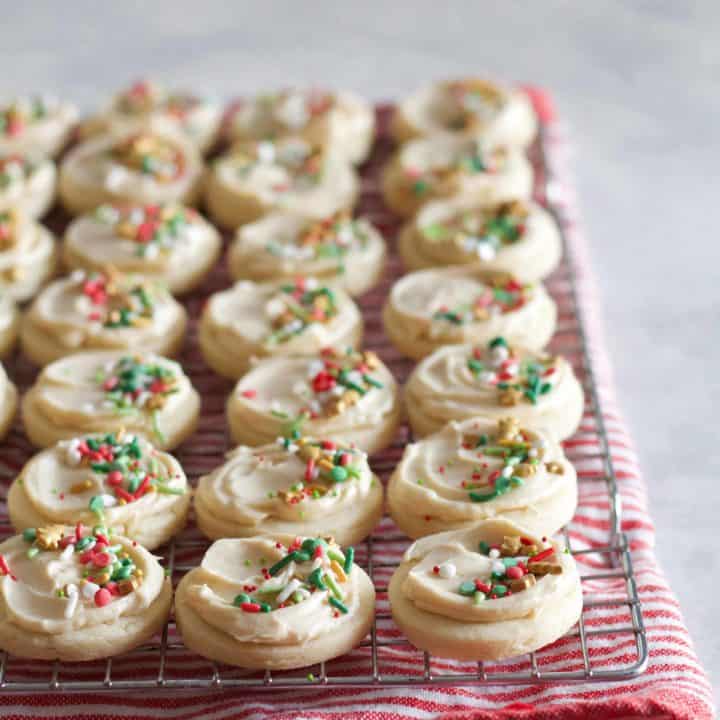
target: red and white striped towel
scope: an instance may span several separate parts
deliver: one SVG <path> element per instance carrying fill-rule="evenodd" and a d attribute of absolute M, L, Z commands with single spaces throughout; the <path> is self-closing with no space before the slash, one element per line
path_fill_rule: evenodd
<path fill-rule="evenodd" d="M 575 205 L 564 162 L 565 141 L 547 94 L 529 88 L 548 136 L 549 160 L 559 185 L 555 203 L 561 207 L 572 250 L 600 398 L 622 499 L 623 527 L 630 543 L 650 652 L 648 668 L 635 679 L 612 683 L 435 686 L 342 688 L 306 685 L 290 690 L 227 689 L 194 691 L 161 690 L 85 693 L 47 692 L 25 695 L 0 692 L 0 716 L 4 718 L 132 718 L 172 718 L 176 720 L 236 718 L 356 718 L 391 719 L 443 717 L 483 719 L 518 718 L 565 720 L 580 718 L 614 719 L 650 717 L 694 720 L 713 718 L 712 690 L 696 657 L 677 602 L 653 556 L 654 528 L 648 513 L 646 493 L 629 438 L 616 405 L 611 373 L 603 342 L 596 291 L 589 264 L 587 245 L 577 224 Z M 194 333 L 182 361 L 205 398 L 201 429 L 179 454 L 189 473 L 194 477 L 216 465 L 227 442 L 224 431 L 223 402 L 230 385 L 209 373 L 198 356 Z M 574 548 L 589 549 L 607 544 L 609 528 L 606 484 L 592 481 L 601 471 L 596 458 L 597 440 L 582 435 L 566 442 L 567 451 L 577 465 L 581 481 L 579 510 L 568 532 Z M 584 613 L 586 629 L 604 632 L 587 636 L 590 657 L 595 670 L 630 666 L 637 657 L 634 636 L 619 631 L 629 623 L 627 606 L 594 606 Z M 388 108 L 380 108 L 381 136 L 378 149 L 364 172 L 362 211 L 370 215 L 391 241 L 398 224 L 378 200 L 377 169 L 387 155 L 388 141 L 383 136 Z M 403 380 L 411 366 L 381 338 L 378 307 L 400 265 L 394 257 L 382 286 L 363 298 L 369 347 L 377 346 L 385 359 Z M 567 637 L 538 654 L 539 668 L 546 671 L 584 668 L 577 638 Z M 2 448 L 0 467 L 6 484 L 32 451 L 18 426 Z M 400 646 L 382 648 L 389 672 L 423 675 L 422 656 Z M 570 307 L 563 307 L 563 277 L 552 277 L 548 285 L 560 304 L 561 343 L 572 339 L 576 331 Z M 156 672 L 149 659 L 137 656 L 114 660 L 114 677 L 137 677 Z M 183 650 L 167 662 L 176 665 L 175 678 L 208 672 L 208 663 Z M 585 581 L 585 591 L 595 599 L 617 596 L 626 592 L 621 580 Z M 188 300 L 190 313 L 195 319 L 207 294 L 229 283 L 220 267 L 206 288 Z M 381 543 L 384 533 L 398 534 L 387 519 L 376 533 L 376 550 L 383 559 L 398 559 L 402 546 Z M 48 664 L 15 662 L 23 679 L 48 678 Z M 583 574 L 607 568 L 600 555 L 589 553 L 578 556 Z M 356 673 L 361 651 L 333 664 L 335 675 Z M 19 359 L 10 364 L 10 375 L 25 387 L 34 373 Z M 527 658 L 498 664 L 493 671 L 528 671 Z M 378 623 L 378 637 L 392 638 L 398 634 L 388 619 Z M 403 446 L 401 441 L 379 460 L 384 467 L 397 460 Z M 178 561 L 193 562 L 198 555 L 179 546 Z M 447 672 L 458 664 L 434 660 L 434 669 Z M 91 671 L 80 667 L 62 671 L 82 678 Z M 375 580 L 385 582 L 390 571 L 379 567 Z M 6 512 L 2 512 L 0 531 L 10 533 Z M 380 596 L 377 608 L 387 612 L 387 600 Z M 592 418 L 589 413 L 582 425 L 592 432 Z M 184 536 L 197 539 L 197 531 L 191 527 Z"/>

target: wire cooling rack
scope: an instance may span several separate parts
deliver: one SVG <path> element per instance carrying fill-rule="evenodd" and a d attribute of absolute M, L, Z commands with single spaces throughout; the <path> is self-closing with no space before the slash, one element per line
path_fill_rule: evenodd
<path fill-rule="evenodd" d="M 377 594 L 376 618 L 368 638 L 348 655 L 298 671 L 256 672 L 216 664 L 193 653 L 183 645 L 172 617 L 159 636 L 131 653 L 106 660 L 86 663 L 28 661 L 0 653 L 0 691 L 83 691 L 244 687 L 251 689 L 377 686 L 606 682 L 631 678 L 643 672 L 648 660 L 647 644 L 628 542 L 621 528 L 621 508 L 606 422 L 600 403 L 579 297 L 572 246 L 563 232 L 564 259 L 546 284 L 559 306 L 559 325 L 550 349 L 570 360 L 586 392 L 585 416 L 579 432 L 565 444 L 566 453 L 578 470 L 581 505 L 585 495 L 602 508 L 601 526 L 607 539 L 589 542 L 570 525 L 561 533 L 581 568 L 584 597 L 583 614 L 574 629 L 550 647 L 503 662 L 469 663 L 434 658 L 412 647 L 393 624 L 387 598 L 387 582 L 409 543 L 387 517 L 356 551 L 356 559 L 374 581 Z M 225 428 L 224 403 L 232 385 L 208 371 L 197 351 L 195 324 L 207 295 L 230 284 L 223 264 L 216 269 L 203 290 L 186 299 L 192 327 L 181 362 L 203 396 L 203 415 L 198 432 L 177 454 L 192 481 L 219 464 L 231 444 Z M 402 383 L 412 368 L 412 362 L 400 356 L 382 335 L 380 311 L 390 285 L 402 272 L 394 247 L 398 222 L 383 205 L 378 190 L 379 171 L 392 149 L 386 131 L 389 107 L 378 109 L 379 136 L 372 156 L 364 168 L 360 210 L 383 231 L 392 252 L 382 284 L 360 299 L 366 326 L 366 346 L 377 351 Z M 158 553 L 175 585 L 186 571 L 198 564 L 209 543 L 199 534 L 191 518 L 188 528 Z M 18 423 L 0 451 L 0 489 L 5 500 L 8 484 L 33 452 Z M 538 177 L 536 195 L 564 226 L 561 204 L 554 204 L 556 188 L 547 159 L 547 134 L 544 130 L 530 154 Z M 373 469 L 384 481 L 395 466 L 411 436 L 404 426 L 392 447 L 372 459 Z M 17 356 L 7 364 L 10 376 L 23 390 L 29 386 L 37 372 Z M 0 506 L 0 538 L 12 535 L 5 502 Z M 613 663 L 599 662 L 609 647 L 627 647 Z M 48 222 L 57 231 L 63 230 L 67 220 L 57 213 Z"/>

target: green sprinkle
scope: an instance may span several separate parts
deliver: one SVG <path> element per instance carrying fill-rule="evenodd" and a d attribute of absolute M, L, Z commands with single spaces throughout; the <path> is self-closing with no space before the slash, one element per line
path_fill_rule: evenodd
<path fill-rule="evenodd" d="M 32 546 L 34 547 L 30 547 L 27 551 L 27 557 L 31 559 L 35 557 L 35 556 L 39 554 L 40 550 L 39 548 Z"/>
<path fill-rule="evenodd" d="M 23 531 L 23 539 L 27 542 L 31 543 L 35 541 L 37 532 L 35 528 L 28 528 Z"/>
<path fill-rule="evenodd" d="M 348 547 L 345 551 L 345 556 L 343 566 L 344 571 L 348 576 L 351 572 L 354 561 L 355 552 L 353 547 Z"/>
<path fill-rule="evenodd" d="M 506 340 L 502 336 L 498 336 L 489 342 L 488 347 L 491 348 L 502 346 L 507 348 L 508 344 Z"/>
<path fill-rule="evenodd" d="M 505 585 L 499 584 L 493 586 L 492 591 L 495 594 L 499 597 L 505 596 L 508 591 L 508 589 Z"/>
<path fill-rule="evenodd" d="M 268 613 L 272 610 L 271 605 L 267 604 L 269 603 L 260 603 L 260 607 L 262 613 Z"/>
<path fill-rule="evenodd" d="M 95 542 L 94 538 L 88 535 L 80 539 L 75 545 L 75 551 L 80 552 L 86 549 L 91 543 L 94 544 Z"/>
<path fill-rule="evenodd" d="M 334 482 L 344 482 L 347 478 L 348 474 L 346 469 L 342 466 L 334 466 L 331 472 L 331 477 Z"/>
<path fill-rule="evenodd" d="M 329 603 L 334 607 L 346 615 L 349 611 L 347 607 L 344 603 L 333 596 L 329 596 Z"/>
<path fill-rule="evenodd" d="M 474 581 L 470 580 L 469 581 L 465 581 L 460 584 L 458 591 L 461 595 L 468 596 L 473 596 L 476 590 L 476 587 Z"/>
<path fill-rule="evenodd" d="M 309 584 L 321 590 L 328 589 L 323 579 L 323 568 L 317 568 L 311 572 L 307 579 Z"/>
<path fill-rule="evenodd" d="M 124 565 L 119 568 L 113 575 L 113 580 L 121 580 L 128 579 L 132 573 L 134 568 L 132 565 Z"/>
<path fill-rule="evenodd" d="M 268 569 L 271 576 L 275 576 L 295 559 L 295 552 L 289 553 Z M 250 565 L 250 561 L 246 559 L 246 565 Z"/>
<path fill-rule="evenodd" d="M 335 579 L 331 573 L 326 573 L 324 576 L 324 580 L 327 584 L 334 597 L 340 600 L 342 600 L 344 596 L 342 591 L 335 580 Z"/>
<path fill-rule="evenodd" d="M 162 494 L 178 495 L 184 495 L 186 491 L 185 488 L 180 488 L 168 487 L 162 484 L 158 484 L 156 487 L 157 491 Z"/>
<path fill-rule="evenodd" d="M 487 502 L 495 498 L 500 494 L 497 489 L 495 489 L 489 493 L 483 494 L 471 491 L 469 494 L 470 499 L 474 502 Z"/>
<path fill-rule="evenodd" d="M 309 682 L 313 682 L 315 681 L 315 677 L 313 673 L 308 673 L 306 677 Z"/>
<path fill-rule="evenodd" d="M 376 388 L 381 389 L 384 387 L 382 383 L 375 379 L 371 376 L 367 374 L 363 375 L 363 380 L 370 385 Z"/>
<path fill-rule="evenodd" d="M 486 594 L 480 591 L 476 591 L 473 596 L 473 603 L 474 605 L 478 605 L 482 603 L 486 598 Z"/>
<path fill-rule="evenodd" d="M 486 541 L 480 541 L 479 545 L 479 549 L 483 554 L 488 555 L 490 550 L 490 546 L 489 545 Z"/>
<path fill-rule="evenodd" d="M 103 500 L 101 496 L 93 496 L 89 503 L 89 509 L 96 514 L 101 515 L 104 509 L 104 504 Z"/>
<path fill-rule="evenodd" d="M 469 369 L 475 373 L 479 373 L 483 371 L 484 365 L 482 362 L 474 358 L 470 358 L 467 363 Z"/>
<path fill-rule="evenodd" d="M 233 603 L 234 606 L 239 607 L 243 603 L 252 601 L 249 595 L 245 593 L 240 593 L 234 598 Z"/>

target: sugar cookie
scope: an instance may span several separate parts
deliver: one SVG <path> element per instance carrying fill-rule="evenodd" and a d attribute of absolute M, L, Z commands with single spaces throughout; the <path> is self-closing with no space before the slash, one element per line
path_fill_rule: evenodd
<path fill-rule="evenodd" d="M 445 346 L 437 350 L 418 364 L 408 380 L 405 390 L 405 400 L 410 423 L 416 435 L 423 436 L 438 431 L 450 420 L 462 420 L 480 415 L 498 419 L 511 415 L 518 418 L 521 424 L 546 428 L 561 440 L 573 434 L 578 427 L 583 414 L 584 402 L 582 389 L 568 362 L 560 356 L 553 356 L 510 345 L 499 336 L 483 347 L 464 345 Z"/>
<path fill-rule="evenodd" d="M 163 544 L 184 527 L 190 504 L 191 491 L 182 468 L 175 458 L 154 448 L 146 439 L 124 431 L 113 433 L 89 434 L 61 441 L 31 458 L 11 485 L 8 495 L 8 510 L 12 524 L 19 533 L 26 527 L 62 523 L 75 526 L 78 522 L 94 525 L 100 516 L 112 533 L 130 537 L 151 551 Z"/>
<path fill-rule="evenodd" d="M 33 297 L 54 273 L 57 265 L 57 252 L 55 239 L 52 233 L 42 225 L 14 210 L 0 210 L 0 292 L 21 303 Z"/>
<path fill-rule="evenodd" d="M 229 453 L 225 463 L 208 475 L 200 478 L 195 497 L 195 509 L 198 527 L 204 534 L 213 539 L 225 537 L 251 537 L 259 534 L 270 535 L 282 533 L 294 536 L 331 535 L 342 545 L 358 543 L 371 533 L 383 514 L 383 492 L 381 483 L 371 470 L 364 452 L 330 440 L 315 440 L 305 435 L 295 439 L 281 438 L 275 443 L 258 447 L 240 446 Z"/>
<path fill-rule="evenodd" d="M 363 294 L 377 283 L 384 268 L 386 257 L 385 242 L 377 229 L 365 218 L 353 219 L 349 211 L 341 211 L 319 220 L 310 220 L 299 214 L 287 212 L 273 212 L 255 222 L 240 227 L 230 248 L 228 259 L 231 274 L 234 279 L 248 279 L 256 281 L 291 279 L 299 275 L 307 275 L 333 282 L 354 296 Z"/>
<path fill-rule="evenodd" d="M 48 285 L 35 300 L 23 320 L 20 336 L 22 350 L 36 365 L 43 366 L 66 355 L 89 350 L 117 349 L 150 351 L 172 356 L 178 353 L 184 340 L 187 317 L 185 309 L 158 283 L 139 276 L 127 275 L 110 269 L 101 273 L 88 273 L 77 271 Z"/>
<path fill-rule="evenodd" d="M 478 417 L 462 421 L 451 421 L 440 431 L 406 447 L 402 460 L 393 473 L 388 488 L 388 506 L 393 519 L 404 533 L 414 538 L 438 532 L 465 527 L 485 519 L 497 516 L 514 521 L 532 532 L 551 535 L 571 520 L 577 503 L 577 483 L 575 470 L 565 457 L 561 446 L 550 432 L 538 428 L 524 427 L 513 416 L 497 420 Z"/>
<path fill-rule="evenodd" d="M 484 205 L 471 198 L 451 198 L 427 203 L 402 229 L 398 238 L 398 251 L 406 267 L 411 270 L 450 265 L 473 265 L 490 270 L 510 272 L 523 282 L 535 282 L 548 276 L 559 264 L 562 254 L 562 244 L 557 224 L 546 210 L 533 202 L 517 200 L 496 204 Z"/>
<path fill-rule="evenodd" d="M 530 349 L 541 349 L 549 342 L 555 330 L 557 315 L 556 305 L 541 284 L 523 284 L 507 273 L 478 270 L 471 268 L 445 268 L 417 271 L 399 278 L 392 287 L 383 310 L 383 323 L 386 334 L 393 344 L 405 355 L 415 359 L 421 359 L 443 345 L 469 343 L 482 344 L 500 334 L 510 342 L 519 344 Z"/>
<path fill-rule="evenodd" d="M 550 543 L 510 521 L 494 519 L 481 522 L 467 529 L 436 534 L 419 539 L 405 553 L 402 563 L 392 576 L 389 587 L 389 597 L 393 620 L 414 646 L 440 657 L 479 661 L 499 660 L 532 652 L 558 639 L 573 627 L 580 617 L 583 602 L 580 578 L 574 559 L 554 543 Z"/>
<path fill-rule="evenodd" d="M 386 204 L 399 215 L 410 216 L 429 201 L 458 196 L 466 196 L 485 203 L 506 201 L 530 197 L 533 186 L 533 170 L 522 151 L 516 148 L 492 145 L 473 137 L 434 136 L 424 139 L 412 140 L 399 148 L 383 171 L 382 180 L 382 192 Z"/>
<path fill-rule="evenodd" d="M 15 345 L 18 335 L 20 314 L 13 300 L 5 293 L 0 293 L 0 359 L 5 357 L 11 353 Z"/>
<path fill-rule="evenodd" d="M 58 360 L 43 369 L 32 388 L 23 396 L 22 407 L 23 421 L 27 435 L 36 446 L 48 447 L 63 439 L 71 439 L 78 435 L 96 432 L 119 432 L 123 429 L 147 438 L 158 448 L 170 451 L 193 433 L 198 421 L 201 399 L 178 363 L 144 352 L 129 353 L 115 351 L 80 353 Z"/>
<path fill-rule="evenodd" d="M 201 157 L 192 143 L 163 123 L 157 122 L 139 131 L 115 135 L 107 134 L 84 141 L 70 150 L 60 165 L 59 196 L 67 211 L 74 215 L 88 212 L 106 202 L 132 202 L 146 204 L 157 204 L 171 202 L 194 204 L 200 194 L 203 169 Z"/>
<path fill-rule="evenodd" d="M 67 142 L 78 117 L 78 109 L 70 103 L 62 102 L 49 96 L 21 96 L 4 104 L 0 103 L 0 154 L 28 154 L 38 157 L 52 157 L 58 154 Z"/>
<path fill-rule="evenodd" d="M 199 654 L 214 660 L 246 668 L 265 669 L 289 669 L 308 666 L 342 655 L 360 644 L 371 628 L 374 616 L 375 592 L 371 580 L 353 560 L 352 548 L 343 550 L 330 538 L 293 538 L 284 534 L 270 537 L 217 540 L 206 553 L 200 566 L 183 577 L 177 589 L 175 604 L 176 620 L 185 645 Z"/>
<path fill-rule="evenodd" d="M 0 543 L 0 648 L 17 657 L 48 660 L 85 661 L 123 654 L 142 644 L 162 629 L 168 617 L 172 601 L 172 585 L 156 558 L 136 542 L 122 536 L 109 534 L 102 525 L 90 530 L 79 524 L 75 527 L 52 524 L 47 526 L 26 528 L 23 533 Z"/>
<path fill-rule="evenodd" d="M 348 444 L 353 444 L 372 455 L 391 443 L 401 418 L 401 401 L 398 387 L 390 372 L 374 353 L 349 350 L 338 351 L 328 348 L 321 352 L 306 356 L 278 356 L 259 361 L 240 379 L 228 401 L 227 412 L 231 435 L 237 444 L 258 445 L 272 442 L 276 437 L 301 430 L 306 434 L 317 437 L 330 437 Z"/>
<path fill-rule="evenodd" d="M 219 374 L 236 379 L 249 369 L 251 358 L 273 355 L 312 354 L 325 347 L 355 347 L 360 343 L 362 335 L 362 318 L 357 307 L 343 290 L 318 283 L 317 279 L 300 277 L 289 283 L 240 281 L 227 290 L 213 294 L 204 308 L 199 327 L 199 344 L 206 362 Z"/>
<path fill-rule="evenodd" d="M 399 104 L 393 116 L 391 127 L 392 134 L 398 142 L 404 142 L 413 138 L 441 134 L 464 135 L 470 134 L 498 144 L 524 148 L 530 145 L 538 132 L 538 120 L 527 94 L 521 91 L 510 89 L 482 79 L 474 78 L 466 78 L 432 84 L 414 93 Z"/>
<path fill-rule="evenodd" d="M 193 209 L 174 203 L 167 203 L 159 205 L 124 204 L 103 204 L 92 212 L 75 219 L 66 230 L 63 248 L 63 260 L 66 268 L 100 272 L 109 264 L 123 272 L 137 273 L 164 283 L 172 293 L 181 294 L 200 285 L 219 257 L 222 242 L 219 233 Z"/>
<path fill-rule="evenodd" d="M 299 135 L 317 146 L 329 146 L 346 156 L 354 165 L 363 162 L 369 153 L 374 136 L 375 124 L 373 109 L 365 100 L 351 93 L 343 92 L 336 93 L 319 90 L 289 89 L 274 93 L 266 93 L 242 102 L 232 118 L 230 126 L 230 134 L 233 140 L 273 140 L 290 135 Z"/>
<path fill-rule="evenodd" d="M 342 210 L 353 210 L 359 190 L 359 179 L 346 158 L 337 152 L 313 145 L 298 137 L 288 137 L 274 141 L 244 142 L 234 145 L 228 153 L 215 160 L 208 174 L 206 186 L 206 203 L 210 216 L 219 224 L 232 228 L 254 221 L 273 211 L 282 210 L 298 213 L 310 218 L 322 218 Z"/>
<path fill-rule="evenodd" d="M 0 439 L 3 439 L 7 434 L 13 422 L 17 408 L 18 400 L 18 392 L 16 387 L 8 377 L 4 367 L 0 363 Z"/>
<path fill-rule="evenodd" d="M 44 216 L 54 203 L 57 180 L 57 171 L 54 163 L 50 160 L 32 160 L 27 156 L 16 154 L 4 154 L 0 151 L 0 212 L 13 210 L 34 219 Z"/>

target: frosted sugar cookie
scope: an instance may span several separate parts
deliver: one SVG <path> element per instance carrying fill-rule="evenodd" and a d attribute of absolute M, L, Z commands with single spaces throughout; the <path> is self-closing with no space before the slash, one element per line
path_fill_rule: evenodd
<path fill-rule="evenodd" d="M 135 541 L 109 533 L 102 525 L 89 530 L 80 524 L 74 527 L 52 524 L 36 528 L 30 527 L 0 545 L 0 648 L 18 657 L 50 660 L 83 661 L 109 657 L 127 652 L 140 645 L 162 629 L 168 617 L 172 601 L 172 586 L 157 559 Z"/>
<path fill-rule="evenodd" d="M 78 117 L 77 108 L 70 103 L 62 102 L 49 96 L 21 96 L 4 103 L 0 102 L 0 154 L 30 154 L 37 157 L 51 157 L 57 155 L 67 142 Z"/>
<path fill-rule="evenodd" d="M 0 363 L 0 439 L 4 438 L 8 432 L 14 419 L 17 408 L 18 394 L 16 387 L 8 377 L 4 367 Z"/>
<path fill-rule="evenodd" d="M 470 134 L 493 143 L 524 148 L 530 145 L 538 132 L 538 121 L 528 96 L 522 91 L 509 89 L 488 81 L 476 78 L 466 78 L 432 84 L 418 91 L 399 104 L 394 114 L 392 122 L 392 134 L 399 143 L 417 137 L 441 134 L 464 135 Z"/>
<path fill-rule="evenodd" d="M 42 217 L 50 208 L 54 202 L 57 179 L 56 167 L 51 160 L 31 160 L 29 156 L 0 152 L 0 212 L 13 210 L 34 219 Z"/>
<path fill-rule="evenodd" d="M 381 483 L 371 470 L 364 452 L 331 440 L 315 440 L 305 435 L 295 439 L 281 438 L 275 443 L 254 448 L 241 445 L 229 453 L 223 465 L 200 479 L 195 497 L 195 509 L 198 526 L 204 534 L 213 539 L 225 537 L 250 537 L 260 534 L 331 535 L 342 545 L 358 543 L 371 533 L 383 514 L 383 492 Z"/>
<path fill-rule="evenodd" d="M 197 424 L 200 406 L 199 396 L 178 363 L 144 352 L 128 353 L 115 351 L 83 353 L 68 356 L 45 367 L 30 390 L 23 396 L 22 407 L 23 421 L 27 435 L 36 446 L 48 447 L 63 439 L 71 439 L 79 435 L 100 432 L 119 432 L 126 427 L 128 432 L 148 438 L 157 447 L 167 451 L 174 448 L 191 435 Z"/>
<path fill-rule="evenodd" d="M 101 273 L 88 273 L 77 271 L 48 285 L 35 300 L 23 320 L 20 336 L 23 352 L 36 364 L 42 366 L 66 355 L 89 350 L 136 349 L 174 355 L 179 351 L 184 339 L 187 318 L 185 309 L 158 283 L 139 276 L 127 275 L 109 269 Z"/>
<path fill-rule="evenodd" d="M 415 359 L 421 359 L 443 345 L 469 343 L 484 343 L 500 334 L 509 341 L 533 349 L 542 349 L 553 335 L 556 326 L 557 310 L 555 304 L 541 284 L 523 284 L 507 273 L 478 270 L 471 268 L 445 268 L 418 271 L 402 277 L 393 285 L 383 310 L 383 323 L 387 336 L 402 353 Z"/>
<path fill-rule="evenodd" d="M 35 295 L 55 271 L 57 263 L 57 253 L 55 239 L 52 233 L 40 224 L 14 210 L 0 210 L 0 292 L 18 302 L 26 301 Z"/>
<path fill-rule="evenodd" d="M 184 576 L 177 589 L 175 604 L 176 620 L 185 645 L 199 654 L 214 660 L 246 668 L 269 669 L 287 669 L 303 667 L 331 659 L 350 651 L 360 643 L 370 630 L 374 615 L 375 591 L 371 581 L 355 562 L 352 548 L 341 549 L 332 539 L 319 537 L 306 538 L 279 535 L 268 537 L 217 540 L 206 553 L 200 566 Z"/>
<path fill-rule="evenodd" d="M 257 281 L 291 279 L 299 275 L 308 275 L 333 282 L 353 296 L 362 294 L 376 284 L 384 268 L 386 253 L 385 242 L 377 229 L 364 218 L 353 219 L 349 211 L 340 211 L 319 220 L 311 220 L 299 214 L 287 212 L 274 212 L 255 222 L 240 227 L 230 248 L 228 259 L 231 275 L 236 279 L 248 279 Z"/>
<path fill-rule="evenodd" d="M 89 119 L 80 130 L 85 137 L 102 132 L 125 132 L 141 127 L 149 122 L 161 121 L 185 136 L 203 152 L 209 149 L 214 143 L 217 137 L 222 116 L 222 108 L 219 103 L 183 90 L 170 89 L 164 85 L 147 80 L 139 80 L 121 91 L 114 97 L 105 111 Z"/>
<path fill-rule="evenodd" d="M 5 293 L 0 293 L 0 358 L 4 358 L 11 353 L 15 345 L 18 335 L 20 314 L 15 304 L 9 296 Z"/>
<path fill-rule="evenodd" d="M 166 203 L 158 205 L 126 204 L 105 204 L 73 221 L 66 230 L 63 248 L 63 261 L 67 268 L 100 271 L 110 265 L 123 272 L 137 273 L 162 282 L 172 293 L 184 293 L 198 286 L 205 278 L 217 260 L 221 249 L 221 239 L 217 230 L 192 209 L 176 203 Z"/>
<path fill-rule="evenodd" d="M 212 294 L 206 306 L 199 324 L 199 344 L 204 357 L 209 366 L 221 375 L 236 379 L 249 369 L 251 358 L 273 355 L 313 354 L 325 347 L 355 347 L 360 343 L 362 335 L 362 319 L 358 308 L 343 290 L 321 284 L 315 278 L 298 278 L 292 283 L 255 283 L 241 280 L 227 290 Z"/>
<path fill-rule="evenodd" d="M 240 379 L 228 401 L 227 412 L 231 435 L 237 444 L 259 445 L 271 442 L 278 436 L 300 432 L 317 437 L 330 437 L 347 444 L 352 444 L 372 454 L 391 444 L 401 417 L 401 403 L 397 384 L 386 366 L 371 351 L 337 350 L 328 348 L 307 356 L 278 356 L 259 361 Z"/>
<path fill-rule="evenodd" d="M 508 417 L 496 421 L 480 417 L 461 421 L 451 421 L 442 430 L 406 447 L 402 460 L 393 473 L 388 488 L 389 512 L 402 532 L 414 538 L 442 531 L 461 528 L 497 516 L 517 522 L 530 531 L 542 534 L 553 534 L 571 520 L 577 503 L 576 471 L 567 460 L 559 443 L 550 433 L 542 429 L 522 427 L 516 418 Z"/>
<path fill-rule="evenodd" d="M 398 240 L 398 249 L 404 264 L 411 270 L 450 265 L 476 265 L 485 269 L 510 272 L 523 282 L 533 282 L 546 278 L 557 266 L 562 256 L 562 244 L 557 225 L 548 212 L 535 203 L 518 200 L 496 204 L 485 205 L 470 198 L 452 198 L 427 203 L 401 230 Z"/>
<path fill-rule="evenodd" d="M 422 436 L 438 431 L 450 420 L 462 420 L 480 415 L 498 419 L 511 415 L 518 418 L 521 424 L 546 428 L 561 441 L 575 432 L 582 417 L 584 402 L 582 389 L 569 364 L 564 358 L 510 345 L 503 337 L 492 339 L 486 346 L 458 345 L 441 347 L 418 364 L 409 379 L 405 389 L 405 401 L 410 422 L 415 434 Z"/>
<path fill-rule="evenodd" d="M 130 537 L 151 551 L 167 541 L 185 525 L 190 503 L 191 492 L 183 470 L 175 458 L 154 448 L 147 440 L 122 430 L 115 433 L 88 434 L 62 441 L 32 457 L 11 485 L 8 496 L 8 510 L 12 524 L 18 532 L 30 526 L 41 526 L 57 523 L 94 525 L 100 516 L 112 533 Z"/>
<path fill-rule="evenodd" d="M 382 177 L 382 191 L 385 202 L 393 211 L 403 216 L 410 216 L 429 201 L 458 196 L 465 196 L 484 203 L 499 202 L 530 197 L 533 186 L 533 171 L 523 152 L 516 148 L 492 145 L 475 137 L 432 136 L 428 138 L 413 140 L 400 147 L 385 168 Z"/>
<path fill-rule="evenodd" d="M 415 542 L 406 552 L 389 585 L 389 597 L 393 619 L 412 644 L 439 657 L 481 661 L 498 660 L 532 652 L 560 638 L 576 624 L 582 611 L 582 592 L 580 578 L 574 559 L 558 546 L 510 521 L 493 519 L 481 522 L 469 528 L 427 536 Z"/>
<path fill-rule="evenodd" d="M 317 146 L 330 146 L 356 164 L 364 161 L 369 153 L 375 130 L 375 120 L 372 108 L 366 101 L 349 92 L 329 92 L 316 89 L 289 89 L 278 92 L 263 94 L 243 101 L 233 116 L 230 127 L 231 137 L 235 140 L 273 140 L 290 135 L 300 136 Z"/>
<path fill-rule="evenodd" d="M 310 218 L 322 218 L 342 210 L 350 210 L 354 207 L 359 190 L 359 179 L 345 157 L 338 153 L 310 143 L 300 137 L 288 137 L 274 141 L 242 142 L 233 146 L 228 153 L 215 160 L 208 174 L 206 186 L 206 203 L 211 217 L 220 224 L 232 228 L 254 221 L 275 210 L 283 210 L 298 213 Z"/>
<path fill-rule="evenodd" d="M 203 170 L 202 160 L 195 147 L 184 135 L 174 132 L 163 123 L 153 123 L 151 127 L 121 135 L 107 134 L 84 141 L 70 150 L 60 165 L 59 192 L 60 198 L 67 211 L 73 215 L 88 212 L 105 202 L 129 202 L 145 204 L 157 204 L 169 202 L 182 202 L 193 204 L 199 195 Z"/>

